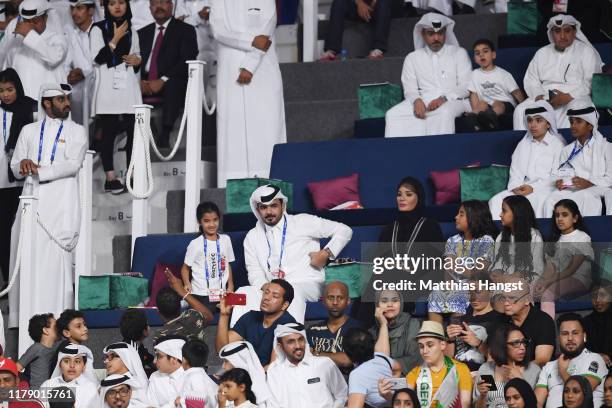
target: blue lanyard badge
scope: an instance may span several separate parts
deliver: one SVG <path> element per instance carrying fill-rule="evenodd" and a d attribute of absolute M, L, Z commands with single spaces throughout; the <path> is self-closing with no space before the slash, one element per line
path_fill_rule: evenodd
<path fill-rule="evenodd" d="M 41 126 L 39 142 L 38 157 L 37 163 L 40 164 L 42 158 L 42 154 L 44 137 L 44 132 L 46 121 L 46 117 L 43 121 Z M 59 129 L 55 138 L 51 154 L 51 164 L 53 164 L 56 152 L 58 142 L 63 129 L 63 120 L 60 125 Z"/>
<path fill-rule="evenodd" d="M 579 148 L 578 147 L 578 141 L 575 141 L 573 149 L 571 153 L 565 162 L 560 165 L 559 168 L 560 169 L 566 165 L 570 164 L 570 163 L 574 158 L 580 154 L 583 149 L 590 143 L 591 139 L 590 137 L 585 144 Z"/>
<path fill-rule="evenodd" d="M 222 288 L 222 279 L 224 270 L 222 261 L 221 257 L 220 244 L 220 238 L 218 234 L 216 242 L 216 256 L 219 280 L 221 284 L 219 288 Z M 203 236 L 204 246 L 204 262 L 205 272 L 207 287 L 209 287 L 210 274 L 208 266 L 207 249 L 207 240 L 206 236 Z"/>
<path fill-rule="evenodd" d="M 281 270 L 282 266 L 282 261 L 283 257 L 286 238 L 287 224 L 287 220 L 285 215 L 283 218 L 283 230 L 282 235 L 280 252 L 278 269 Z M 264 227 L 264 235 L 265 235 L 269 251 L 268 255 L 267 262 L 268 271 L 271 272 L 270 258 L 272 249 L 265 230 L 265 225 Z"/>
<path fill-rule="evenodd" d="M 3 138 L 5 146 L 6 148 L 7 140 L 7 126 L 6 122 L 7 122 L 6 118 L 7 116 L 7 112 L 5 111 L 3 111 Z"/>

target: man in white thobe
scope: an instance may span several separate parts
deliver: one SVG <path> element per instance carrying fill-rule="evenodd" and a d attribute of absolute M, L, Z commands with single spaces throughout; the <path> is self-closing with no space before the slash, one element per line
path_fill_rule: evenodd
<path fill-rule="evenodd" d="M 503 198 L 513 195 L 524 195 L 530 202 L 537 218 L 548 218 L 552 215 L 544 213 L 544 202 L 555 189 L 555 180 L 552 176 L 557 169 L 560 154 L 566 143 L 564 138 L 558 134 L 556 126 L 556 116 L 552 107 L 548 102 L 542 100 L 534 102 L 525 110 L 524 121 L 528 122 L 530 118 L 542 117 L 548 123 L 549 129 L 544 135 L 535 135 L 529 130 L 525 135 L 513 152 L 507 189 L 493 196 L 489 201 L 489 206 L 494 219 L 500 219 Z"/>
<path fill-rule="evenodd" d="M 569 144 L 562 150 L 558 164 L 558 169 L 554 174 L 556 181 L 556 191 L 551 194 L 546 201 L 544 207 L 547 214 L 552 214 L 555 204 L 562 199 L 570 199 L 576 202 L 583 216 L 599 216 L 602 212 L 602 198 L 606 198 L 606 207 L 609 214 L 612 207 L 612 195 L 609 190 L 612 185 L 612 146 L 598 130 L 598 113 L 589 98 L 574 100 L 569 104 L 567 112 L 571 126 L 572 135 L 576 138 L 575 142 Z"/>
<path fill-rule="evenodd" d="M 455 118 L 470 110 L 468 86 L 471 77 L 472 65 L 466 50 L 460 47 L 453 31 L 455 22 L 441 14 L 427 13 L 416 25 L 413 32 L 415 48 L 405 59 L 402 72 L 402 78 L 405 100 L 392 108 L 386 114 L 386 122 L 385 137 L 419 136 L 443 134 L 451 134 L 455 132 Z"/>
<path fill-rule="evenodd" d="M 342 374 L 334 362 L 329 357 L 320 357 L 312 355 L 306 336 L 304 325 L 297 323 L 290 323 L 283 325 L 278 325 L 275 330 L 275 345 L 276 359 L 270 366 L 267 372 L 268 385 L 280 407 L 305 408 L 340 408 L 344 407 L 348 397 L 348 386 Z"/>
<path fill-rule="evenodd" d="M 134 401 L 132 397 L 135 392 L 140 390 L 139 385 L 134 379 L 127 375 L 111 374 L 101 381 L 99 397 L 99 408 L 146 408 L 146 405 Z"/>
<path fill-rule="evenodd" d="M 227 179 L 258 176 L 268 177 L 274 144 L 286 143 L 285 117 L 282 80 L 274 40 L 276 21 L 276 4 L 274 0 L 213 0 L 210 15 L 210 21 L 213 33 L 218 45 L 217 96 L 217 187 L 225 187 Z"/>
<path fill-rule="evenodd" d="M 0 66 L 14 68 L 22 79 L 25 95 L 38 101 L 41 85 L 48 83 L 61 83 L 66 81 L 64 63 L 67 53 L 67 43 L 62 31 L 57 31 L 58 24 L 57 17 L 53 19 L 48 18 L 49 3 L 44 0 L 24 0 L 19 7 L 19 17 L 10 22 L 0 43 Z"/>
<path fill-rule="evenodd" d="M 321 296 L 325 278 L 324 268 L 329 260 L 337 256 L 352 237 L 352 230 L 346 225 L 307 214 L 290 215 L 286 213 L 287 198 L 277 186 L 267 185 L 255 189 L 250 199 L 251 208 L 258 221 L 255 227 L 248 232 L 244 241 L 245 260 L 250 286 L 242 287 L 236 292 L 247 293 L 247 305 L 234 307 L 232 315 L 232 327 L 240 316 L 250 310 L 259 310 L 262 286 L 274 279 L 285 279 L 293 286 L 295 295 L 288 310 L 295 320 L 303 323 L 306 305 L 305 301 L 318 301 Z M 320 242 L 324 238 L 332 238 L 322 250 Z"/>
<path fill-rule="evenodd" d="M 73 86 L 72 101 L 73 106 L 72 113 L 73 120 L 85 126 L 88 126 L 89 114 L 93 92 L 94 79 L 93 58 L 90 51 L 89 42 L 89 33 L 93 23 L 93 18 L 95 11 L 95 0 L 70 0 L 70 9 L 72 17 L 72 23 L 67 29 L 67 37 L 71 43 L 66 60 L 67 82 Z"/>
<path fill-rule="evenodd" d="M 25 126 L 21 132 L 10 164 L 13 173 L 22 177 L 30 175 L 35 179 L 33 195 L 38 198 L 38 221 L 33 238 L 36 254 L 33 264 L 31 280 L 27 288 L 21 288 L 21 295 L 29 297 L 28 310 L 19 310 L 19 289 L 11 290 L 10 307 L 11 327 L 15 326 L 17 314 L 31 316 L 35 314 L 48 313 L 59 315 L 63 310 L 73 307 L 74 298 L 73 287 L 73 250 L 77 244 L 80 225 L 80 197 L 77 176 L 83 162 L 88 144 L 83 127 L 72 121 L 69 116 L 71 106 L 69 97 L 71 88 L 66 84 L 47 84 L 41 88 L 41 110 L 44 114 L 39 121 Z M 12 230 L 19 231 L 20 219 L 19 214 Z M 13 266 L 16 259 L 11 259 Z M 15 250 L 10 255 L 15 256 Z"/>
<path fill-rule="evenodd" d="M 148 400 L 151 405 L 158 408 L 175 408 L 175 401 L 181 394 L 183 387 L 184 376 L 185 372 L 182 366 L 182 348 L 185 343 L 183 339 L 174 338 L 168 337 L 160 339 L 154 347 L 155 353 L 155 363 L 158 370 L 149 377 Z"/>
<path fill-rule="evenodd" d="M 524 130 L 523 112 L 529 103 L 541 99 L 548 100 L 555 109 L 557 117 L 557 126 L 561 129 L 570 127 L 566 112 L 568 104 L 575 98 L 590 98 L 591 92 L 591 83 L 593 74 L 602 72 L 602 62 L 601 57 L 582 32 L 580 22 L 570 15 L 556 15 L 549 20 L 547 27 L 550 44 L 539 49 L 536 53 L 529 65 L 524 78 L 524 87 L 528 98 L 516 107 L 514 113 L 514 130 Z"/>

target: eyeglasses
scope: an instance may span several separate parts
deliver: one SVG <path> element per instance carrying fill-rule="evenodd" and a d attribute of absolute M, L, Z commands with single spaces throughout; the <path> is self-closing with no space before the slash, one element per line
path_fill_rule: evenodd
<path fill-rule="evenodd" d="M 503 295 L 500 296 L 499 299 L 502 303 L 506 303 L 507 302 L 513 304 L 519 303 L 518 302 L 529 294 L 529 292 L 527 292 L 525 293 L 519 297 Z"/>
<path fill-rule="evenodd" d="M 109 353 L 105 355 L 104 360 L 105 361 L 111 361 L 118 357 L 119 356 L 113 353 Z"/>
<path fill-rule="evenodd" d="M 515 348 L 519 348 L 522 345 L 526 347 L 530 344 L 531 340 L 526 338 L 522 339 L 516 340 L 509 342 L 505 343 Z"/>
<path fill-rule="evenodd" d="M 109 390 L 106 394 L 107 397 L 114 398 L 118 396 L 125 397 L 129 396 L 130 388 L 126 387 L 123 387 L 119 389 L 113 389 Z"/>

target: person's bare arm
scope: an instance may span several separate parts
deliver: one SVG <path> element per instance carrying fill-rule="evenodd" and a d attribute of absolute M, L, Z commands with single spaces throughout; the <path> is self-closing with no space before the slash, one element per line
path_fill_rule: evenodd
<path fill-rule="evenodd" d="M 460 390 L 460 399 L 462 408 L 470 408 L 471 406 L 471 392 L 466 390 Z"/>
<path fill-rule="evenodd" d="M 511 94 L 517 103 L 522 103 L 526 98 L 526 96 L 524 92 L 520 89 L 517 89 L 513 91 L 512 90 Z"/>
<path fill-rule="evenodd" d="M 226 345 L 232 342 L 243 340 L 243 339 L 238 333 L 233 330 L 229 329 L 230 318 L 231 314 L 232 306 L 225 306 L 225 297 L 221 298 L 219 306 L 220 310 L 220 314 L 217 329 L 216 337 L 215 342 L 215 346 L 217 353 Z"/>
<path fill-rule="evenodd" d="M 206 321 L 210 323 L 214 318 L 213 314 L 210 310 L 187 291 L 183 286 L 182 281 L 176 278 L 167 268 L 165 272 L 169 284 L 172 289 L 182 298 L 187 301 L 190 307 L 198 312 L 203 316 Z"/>
<path fill-rule="evenodd" d="M 379 329 L 378 338 L 375 344 L 375 352 L 379 352 L 385 354 L 386 356 L 390 356 L 390 346 L 388 328 L 387 321 L 383 313 L 382 308 L 376 306 L 375 316 L 379 324 Z"/>
<path fill-rule="evenodd" d="M 344 352 L 337 352 L 333 353 L 325 352 L 321 352 L 316 355 L 330 358 L 339 368 L 349 368 L 353 366 L 352 362 Z"/>
<path fill-rule="evenodd" d="M 365 403 L 365 399 L 366 395 L 362 394 L 353 393 L 348 396 L 347 408 L 363 408 Z"/>
<path fill-rule="evenodd" d="M 190 279 L 190 268 L 187 264 L 183 264 L 182 268 L 181 269 L 181 277 L 184 289 L 187 291 L 191 291 L 192 289 Z"/>
<path fill-rule="evenodd" d="M 537 402 L 537 408 L 544 408 L 546 400 L 547 400 L 548 393 L 548 389 L 544 387 L 538 386 L 536 386 L 534 391 L 536 396 Z"/>
<path fill-rule="evenodd" d="M 538 345 L 535 350 L 535 362 L 541 367 L 551 360 L 554 350 L 554 346 L 550 345 Z"/>

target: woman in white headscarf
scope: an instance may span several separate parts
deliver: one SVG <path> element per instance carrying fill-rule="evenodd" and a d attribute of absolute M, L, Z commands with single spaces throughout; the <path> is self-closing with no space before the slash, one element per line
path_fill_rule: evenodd
<path fill-rule="evenodd" d="M 544 213 L 544 203 L 548 197 L 555 189 L 553 175 L 557 167 L 559 156 L 565 144 L 565 140 L 558 133 L 556 126 L 556 116 L 553 108 L 548 102 L 541 100 L 529 103 L 525 112 L 524 121 L 527 132 L 518 144 L 513 153 L 507 190 L 500 192 L 489 200 L 489 205 L 493 219 L 500 219 L 501 208 L 503 199 L 511 195 L 523 195 L 529 200 L 534 210 L 536 217 L 541 218 L 551 216 Z"/>
<path fill-rule="evenodd" d="M 251 343 L 244 341 L 240 341 L 227 344 L 219 351 L 219 357 L 224 360 L 223 366 L 226 371 L 232 368 L 241 368 L 247 370 L 253 382 L 252 388 L 255 394 L 258 406 L 265 408 L 274 408 L 279 406 L 274 400 L 266 380 L 266 375 L 262 365 Z"/>
<path fill-rule="evenodd" d="M 41 385 L 41 389 L 48 389 L 60 387 L 67 387 L 74 390 L 75 396 L 75 408 L 87 408 L 96 407 L 98 400 L 98 382 L 91 377 L 95 374 L 89 370 L 88 365 L 93 359 L 87 354 L 90 354 L 89 349 L 76 345 L 71 344 L 66 346 L 59 351 L 57 364 L 51 378 Z M 50 406 L 48 400 L 44 402 L 46 408 Z"/>

